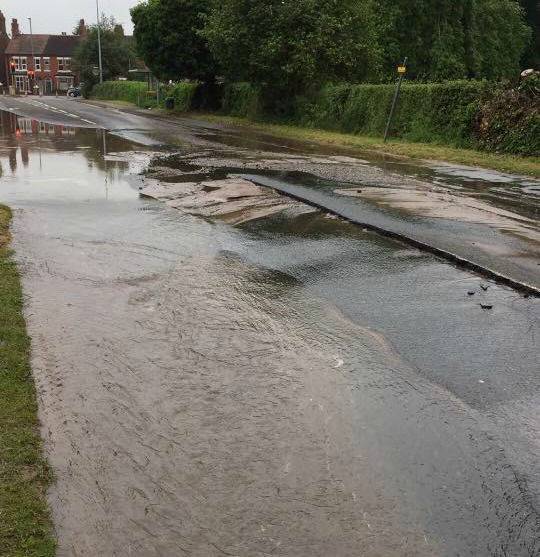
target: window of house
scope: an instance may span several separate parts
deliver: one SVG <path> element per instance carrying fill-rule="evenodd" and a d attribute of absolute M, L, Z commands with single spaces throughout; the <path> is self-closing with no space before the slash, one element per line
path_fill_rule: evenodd
<path fill-rule="evenodd" d="M 59 71 L 69 71 L 71 68 L 71 58 L 65 57 L 61 58 L 58 58 Z"/>
<path fill-rule="evenodd" d="M 34 60 L 35 68 L 36 71 L 41 71 L 41 59 L 40 57 L 36 57 Z"/>
<path fill-rule="evenodd" d="M 30 134 L 33 132 L 32 125 L 32 120 L 28 118 L 18 118 L 17 120 L 21 133 Z"/>
<path fill-rule="evenodd" d="M 16 65 L 16 70 L 27 70 L 27 57 L 22 57 L 16 56 L 12 58 Z"/>
<path fill-rule="evenodd" d="M 15 76 L 15 84 L 18 91 L 23 91 L 23 92 L 27 90 L 27 78 L 24 76 Z"/>
<path fill-rule="evenodd" d="M 43 60 L 44 70 L 46 71 L 50 71 L 50 58 L 48 57 L 44 57 Z"/>

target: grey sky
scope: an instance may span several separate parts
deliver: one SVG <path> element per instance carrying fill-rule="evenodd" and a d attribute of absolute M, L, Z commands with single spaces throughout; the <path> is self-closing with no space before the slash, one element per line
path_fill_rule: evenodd
<path fill-rule="evenodd" d="M 32 18 L 33 33 L 46 33 L 59 34 L 64 31 L 71 33 L 77 22 L 83 17 L 88 24 L 96 23 L 96 0 L 0 0 L 0 10 L 5 14 L 8 32 L 10 34 L 12 17 L 18 19 L 22 33 L 29 33 L 29 26 L 28 17 Z M 139 0 L 98 0 L 100 12 L 114 16 L 118 23 L 122 23 L 127 34 L 132 34 L 132 25 L 128 9 L 139 3 Z"/>

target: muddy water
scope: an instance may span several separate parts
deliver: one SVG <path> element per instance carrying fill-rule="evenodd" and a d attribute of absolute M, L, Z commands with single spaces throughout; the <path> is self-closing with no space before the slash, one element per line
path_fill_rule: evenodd
<path fill-rule="evenodd" d="M 49 495 L 59 542 L 59 556 L 280 555 L 284 556 L 529 555 L 539 551 L 535 463 L 538 457 L 537 422 L 529 412 L 537 394 L 534 342 L 538 334 L 538 303 L 492 285 L 485 294 L 476 277 L 301 207 L 236 227 L 183 214 L 139 197 L 137 182 L 127 176 L 145 165 L 149 153 L 128 153 L 134 146 L 99 132 L 73 130 L 73 134 L 2 136 L 0 154 L 3 171 L 0 199 L 15 208 L 14 243 L 23 278 L 45 447 L 58 479 Z M 496 311 L 481 311 L 479 296 L 489 297 Z M 434 371 L 431 376 L 417 372 L 418 363 Z M 114 143 L 116 154 L 102 155 Z"/>

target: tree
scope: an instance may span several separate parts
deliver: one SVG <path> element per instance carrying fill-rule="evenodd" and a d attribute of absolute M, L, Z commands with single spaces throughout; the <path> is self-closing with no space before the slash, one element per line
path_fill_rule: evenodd
<path fill-rule="evenodd" d="M 202 32 L 221 67 L 226 78 L 233 80 L 243 80 L 262 85 L 278 86 L 292 94 L 303 92 L 309 85 L 332 80 L 359 81 L 375 74 L 377 65 L 377 52 L 375 27 L 369 0 L 221 0 L 214 3 Z"/>
<path fill-rule="evenodd" d="M 468 78 L 490 78 L 513 77 L 519 73 L 520 59 L 527 46 L 530 33 L 525 23 L 523 11 L 515 0 L 379 0 L 374 4 L 379 25 L 384 64 L 391 73 L 406 54 L 410 61 L 410 76 L 417 79 L 438 80 Z"/>
<path fill-rule="evenodd" d="M 122 31 L 121 26 L 117 25 L 114 18 L 101 17 L 100 30 L 103 76 L 103 80 L 110 80 L 125 75 L 130 63 L 130 59 L 134 59 L 134 54 Z M 89 27 L 86 35 L 80 44 L 75 54 L 75 67 L 81 76 L 81 80 L 89 87 L 99 81 L 96 72 L 99 63 L 98 46 L 98 33 L 97 24 Z"/>
<path fill-rule="evenodd" d="M 211 0 L 149 0 L 131 9 L 131 15 L 134 26 L 134 34 L 138 53 L 156 76 L 163 80 L 188 78 L 209 82 L 214 80 L 216 70 L 214 60 L 199 32 L 203 25 L 202 15 L 208 12 Z"/>
<path fill-rule="evenodd" d="M 526 18 L 529 25 L 532 29 L 532 40 L 528 49 L 523 59 L 523 68 L 532 68 L 540 71 L 540 0 L 520 0 L 521 5 L 525 11 Z"/>
<path fill-rule="evenodd" d="M 523 10 L 515 0 L 476 0 L 471 42 L 474 50 L 473 55 L 475 61 L 474 76 L 489 79 L 508 78 L 518 79 L 521 69 L 521 60 L 531 40 L 531 30 L 526 24 Z"/>

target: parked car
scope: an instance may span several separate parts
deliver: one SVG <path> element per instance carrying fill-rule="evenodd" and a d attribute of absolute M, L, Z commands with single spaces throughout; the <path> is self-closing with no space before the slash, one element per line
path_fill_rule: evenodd
<path fill-rule="evenodd" d="M 77 97 L 81 96 L 81 87 L 70 87 L 67 91 L 67 96 L 72 97 Z"/>

